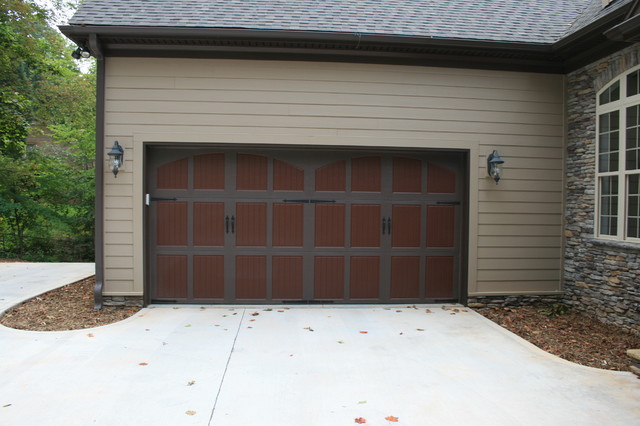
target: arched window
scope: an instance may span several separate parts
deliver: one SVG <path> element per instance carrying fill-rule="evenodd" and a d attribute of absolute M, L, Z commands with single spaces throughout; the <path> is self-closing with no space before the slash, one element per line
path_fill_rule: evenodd
<path fill-rule="evenodd" d="M 597 154 L 596 158 L 597 192 L 595 235 L 602 238 L 640 242 L 640 66 L 625 73 L 599 92 L 597 110 Z"/>

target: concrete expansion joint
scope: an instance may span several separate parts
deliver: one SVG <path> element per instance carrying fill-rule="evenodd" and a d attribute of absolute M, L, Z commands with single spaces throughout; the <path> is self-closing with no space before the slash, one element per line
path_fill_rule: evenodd
<path fill-rule="evenodd" d="M 236 342 L 239 335 L 240 330 L 243 324 L 244 317 L 247 309 L 242 309 L 242 313 L 230 351 L 226 362 L 225 367 L 216 396 L 209 420 L 208 425 L 211 425 L 214 413 L 218 402 L 228 369 L 231 357 L 235 349 Z"/>

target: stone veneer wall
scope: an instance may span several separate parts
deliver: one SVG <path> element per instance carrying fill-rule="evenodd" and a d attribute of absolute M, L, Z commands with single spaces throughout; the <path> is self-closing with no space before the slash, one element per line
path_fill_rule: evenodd
<path fill-rule="evenodd" d="M 143 307 L 144 305 L 142 296 L 103 296 L 103 307 L 115 308 L 136 307 Z"/>
<path fill-rule="evenodd" d="M 617 53 L 569 74 L 567 78 L 567 118 L 568 130 L 566 172 L 567 176 L 566 187 L 565 232 L 566 239 L 564 277 L 565 302 L 582 311 L 598 317 L 603 321 L 621 326 L 640 334 L 640 244 L 611 242 L 594 238 L 595 190 L 596 94 L 618 75 L 639 64 L 640 44 L 635 44 Z"/>

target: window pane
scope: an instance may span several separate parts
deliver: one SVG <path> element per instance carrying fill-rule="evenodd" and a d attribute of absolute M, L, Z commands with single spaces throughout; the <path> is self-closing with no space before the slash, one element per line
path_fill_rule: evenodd
<path fill-rule="evenodd" d="M 635 170 L 640 169 L 640 149 L 636 148 L 626 150 L 626 170 Z"/>
<path fill-rule="evenodd" d="M 610 118 L 610 130 L 613 131 L 617 131 L 619 128 L 619 122 L 620 112 L 618 111 L 614 111 L 610 113 L 609 112 Z"/>
<path fill-rule="evenodd" d="M 599 100 L 600 106 L 610 102 L 616 101 L 620 99 L 620 83 L 621 82 L 617 81 L 613 84 L 603 92 L 601 93 Z"/>
<path fill-rule="evenodd" d="M 618 176 L 609 176 L 600 178 L 600 235 L 617 235 L 617 220 L 618 212 L 617 208 L 618 202 Z"/>
<path fill-rule="evenodd" d="M 618 81 L 612 85 L 611 90 L 610 101 L 612 102 L 616 101 L 620 99 L 620 82 Z"/>
<path fill-rule="evenodd" d="M 630 175 L 628 178 L 627 211 L 627 237 L 636 238 L 640 238 L 640 174 L 635 175 Z"/>
<path fill-rule="evenodd" d="M 610 114 L 601 114 L 599 118 L 600 134 L 606 133 L 610 131 L 609 123 L 610 121 Z"/>
<path fill-rule="evenodd" d="M 630 128 L 638 125 L 638 106 L 635 106 L 627 108 L 626 112 L 627 120 L 627 128 Z"/>
<path fill-rule="evenodd" d="M 637 71 L 632 73 L 627 76 L 627 96 L 631 96 L 635 95 L 639 93 L 639 90 L 638 79 L 640 75 L 640 71 Z"/>

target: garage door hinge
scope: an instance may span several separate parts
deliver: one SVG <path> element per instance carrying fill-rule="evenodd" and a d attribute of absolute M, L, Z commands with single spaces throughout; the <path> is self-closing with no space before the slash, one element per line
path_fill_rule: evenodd
<path fill-rule="evenodd" d="M 145 203 L 148 207 L 149 206 L 151 201 L 177 201 L 177 198 L 173 197 L 174 198 L 153 197 L 150 196 L 150 194 L 146 194 L 145 197 Z"/>

